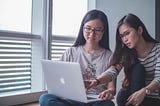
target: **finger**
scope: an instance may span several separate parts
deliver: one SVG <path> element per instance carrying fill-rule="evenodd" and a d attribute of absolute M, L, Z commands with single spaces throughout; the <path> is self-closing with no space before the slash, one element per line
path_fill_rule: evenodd
<path fill-rule="evenodd" d="M 107 94 L 107 97 L 106 95 L 104 99 L 106 100 L 110 100 L 114 98 L 115 97 L 111 94 Z"/>
<path fill-rule="evenodd" d="M 103 99 L 103 98 L 105 94 L 104 92 L 103 92 L 99 94 L 99 98 Z"/>
<path fill-rule="evenodd" d="M 105 95 L 103 97 L 104 100 L 110 100 L 114 98 L 114 97 L 111 93 L 107 92 L 109 93 L 105 93 Z"/>
<path fill-rule="evenodd" d="M 133 100 L 131 99 L 126 99 L 128 100 L 126 104 L 127 105 L 129 105 L 133 103 Z"/>
<path fill-rule="evenodd" d="M 129 101 L 132 97 L 132 95 L 128 97 L 127 101 Z"/>
<path fill-rule="evenodd" d="M 135 98 L 131 97 L 133 98 L 130 98 L 128 102 L 127 101 L 126 105 L 130 105 L 131 104 L 135 106 L 140 104 L 138 102 Z"/>

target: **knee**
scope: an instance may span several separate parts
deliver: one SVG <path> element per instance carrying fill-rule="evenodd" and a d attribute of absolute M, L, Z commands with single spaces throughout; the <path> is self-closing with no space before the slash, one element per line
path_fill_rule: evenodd
<path fill-rule="evenodd" d="M 49 94 L 42 94 L 39 98 L 39 100 L 40 106 L 45 106 L 50 102 L 48 101 L 52 100 L 57 98 L 53 95 Z"/>
<path fill-rule="evenodd" d="M 144 66 L 139 63 L 138 63 L 134 65 L 131 70 L 132 70 L 131 73 L 131 81 L 133 82 L 140 83 L 144 83 L 145 79 L 145 70 Z"/>
<path fill-rule="evenodd" d="M 145 71 L 145 69 L 143 65 L 139 63 L 135 64 L 132 68 L 132 74 L 135 74 L 141 76 L 139 75 L 144 75 Z"/>
<path fill-rule="evenodd" d="M 44 103 L 47 99 L 47 94 L 42 94 L 39 98 L 39 102 L 41 106 L 44 106 L 41 104 L 45 104 Z"/>
<path fill-rule="evenodd" d="M 117 101 L 118 106 L 124 106 L 126 102 L 128 97 L 129 97 L 129 93 L 128 90 L 120 89 L 117 95 L 116 101 Z"/>

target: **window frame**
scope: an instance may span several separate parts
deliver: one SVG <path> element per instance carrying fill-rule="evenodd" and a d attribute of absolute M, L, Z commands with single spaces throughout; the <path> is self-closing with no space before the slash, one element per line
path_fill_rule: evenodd
<path fill-rule="evenodd" d="M 32 75 L 31 79 L 32 81 L 32 85 L 31 92 L 29 93 L 14 95 L 0 97 L 0 105 L 15 105 L 27 103 L 31 102 L 38 101 L 39 97 L 42 93 L 46 93 L 44 85 L 43 75 L 42 72 L 40 60 L 43 59 L 48 59 L 48 48 L 49 43 L 48 43 L 51 36 L 51 34 L 49 38 L 50 31 L 51 31 L 48 23 L 49 23 L 49 12 L 51 5 L 50 5 L 52 1 L 53 0 L 32 0 L 32 16 L 31 33 L 27 33 L 10 31 L 6 31 L 0 30 L 0 38 L 3 39 L 16 39 L 31 40 L 32 42 L 32 56 L 33 54 L 32 63 Z"/>

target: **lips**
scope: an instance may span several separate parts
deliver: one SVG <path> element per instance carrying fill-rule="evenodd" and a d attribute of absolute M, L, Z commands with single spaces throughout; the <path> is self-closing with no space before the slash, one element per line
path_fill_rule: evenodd
<path fill-rule="evenodd" d="M 130 45 L 130 43 L 126 43 L 125 45 L 129 47 Z"/>

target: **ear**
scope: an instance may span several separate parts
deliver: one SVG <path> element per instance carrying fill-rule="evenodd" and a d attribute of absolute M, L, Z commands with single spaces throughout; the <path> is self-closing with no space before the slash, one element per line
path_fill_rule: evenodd
<path fill-rule="evenodd" d="M 138 29 L 138 34 L 141 35 L 142 35 L 143 31 L 143 29 L 140 25 Z"/>

